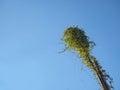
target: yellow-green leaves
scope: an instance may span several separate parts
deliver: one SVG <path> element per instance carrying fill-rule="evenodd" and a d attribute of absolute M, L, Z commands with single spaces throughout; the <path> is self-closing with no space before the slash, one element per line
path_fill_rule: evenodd
<path fill-rule="evenodd" d="M 87 58 L 88 58 L 88 57 L 90 53 L 91 48 L 94 47 L 95 43 L 94 45 L 94 42 L 89 41 L 88 36 L 86 36 L 84 31 L 83 30 L 78 28 L 79 27 L 70 27 L 65 30 L 62 40 L 65 42 L 66 47 L 74 50 L 78 52 L 80 56 L 84 61 L 83 62 L 89 67 L 91 67 L 91 65 Z"/>

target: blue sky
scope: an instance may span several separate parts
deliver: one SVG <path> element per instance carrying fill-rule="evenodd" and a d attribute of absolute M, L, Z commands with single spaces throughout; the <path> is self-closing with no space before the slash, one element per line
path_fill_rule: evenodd
<path fill-rule="evenodd" d="M 64 46 L 60 40 L 62 36 L 65 29 L 70 26 L 77 25 L 85 30 L 86 34 L 95 42 L 97 46 L 94 49 L 92 53 L 95 57 L 96 56 L 100 63 L 107 71 L 111 76 L 114 80 L 114 84 L 115 90 L 120 90 L 120 69 L 119 71 L 120 62 L 119 57 L 120 59 L 119 51 L 120 53 L 120 32 L 119 28 L 120 24 L 120 0 L 0 0 L 0 90 L 98 90 L 99 86 L 94 78 L 93 73 L 88 70 L 85 66 L 80 63 L 82 61 L 78 57 L 78 55 L 73 53 L 67 52 L 61 54 L 57 53 L 62 50 L 63 50 Z M 81 68 L 85 68 L 82 71 Z"/>

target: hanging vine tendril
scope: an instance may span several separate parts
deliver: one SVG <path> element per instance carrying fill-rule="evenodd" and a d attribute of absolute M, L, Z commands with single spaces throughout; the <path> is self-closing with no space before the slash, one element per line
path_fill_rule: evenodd
<path fill-rule="evenodd" d="M 113 82 L 112 78 L 108 75 L 104 69 L 103 70 L 101 65 L 100 67 L 100 65 L 96 59 L 95 57 L 90 54 L 91 50 L 94 48 L 95 44 L 93 41 L 89 41 L 88 35 L 87 37 L 84 31 L 85 30 L 80 29 L 76 26 L 77 27 L 70 27 L 65 30 L 62 39 L 65 43 L 65 50 L 71 49 L 77 51 L 80 56 L 80 58 L 82 58 L 83 63 L 94 72 L 94 73 L 98 78 L 98 80 L 102 88 L 102 90 L 111 90 L 113 87 L 112 82 Z"/>

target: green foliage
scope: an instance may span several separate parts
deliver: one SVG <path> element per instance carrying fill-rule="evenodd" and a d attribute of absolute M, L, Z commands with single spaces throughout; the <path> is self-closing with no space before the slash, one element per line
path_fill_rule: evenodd
<path fill-rule="evenodd" d="M 110 76 L 108 75 L 104 69 L 102 69 L 102 68 L 98 62 L 95 57 L 90 54 L 91 51 L 95 45 L 96 44 L 92 41 L 89 41 L 88 35 L 87 37 L 84 31 L 85 30 L 80 29 L 77 27 L 70 27 L 66 29 L 62 38 L 62 39 L 65 43 L 65 50 L 67 50 L 71 49 L 78 52 L 80 56 L 80 58 L 82 58 L 84 64 L 94 72 L 95 76 L 96 76 L 100 79 L 98 79 L 101 84 L 102 84 L 102 88 L 105 90 L 111 90 L 109 89 L 114 87 L 112 85 L 112 80 Z"/>
<path fill-rule="evenodd" d="M 88 36 L 86 36 L 84 31 L 83 30 L 78 28 L 79 27 L 70 27 L 66 29 L 64 33 L 64 35 L 62 39 L 65 43 L 66 48 L 65 49 L 65 50 L 72 49 L 78 52 L 80 56 L 83 60 L 83 61 L 89 68 L 93 68 L 92 67 L 88 59 L 88 57 L 90 54 L 91 49 L 95 46 L 95 43 L 91 41 L 89 41 Z"/>

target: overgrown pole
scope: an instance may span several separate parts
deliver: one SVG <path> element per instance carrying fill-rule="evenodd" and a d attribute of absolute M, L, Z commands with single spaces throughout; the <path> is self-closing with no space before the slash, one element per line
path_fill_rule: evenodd
<path fill-rule="evenodd" d="M 112 79 L 99 64 L 95 57 L 90 54 L 90 53 L 92 49 L 95 45 L 96 44 L 92 41 L 89 41 L 89 40 L 88 36 L 86 36 L 84 31 L 83 30 L 78 28 L 79 27 L 70 27 L 66 29 L 64 33 L 64 35 L 62 39 L 65 43 L 65 50 L 70 49 L 77 51 L 82 59 L 84 63 L 85 65 L 86 63 L 86 66 L 94 72 L 95 76 L 97 76 L 99 82 L 102 88 L 102 90 L 111 90 L 113 88 L 112 83 Z"/>

